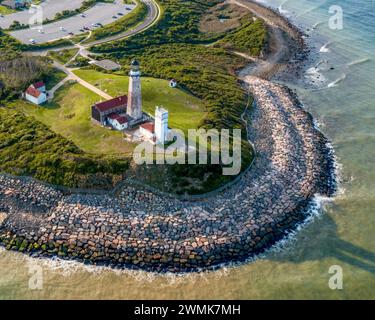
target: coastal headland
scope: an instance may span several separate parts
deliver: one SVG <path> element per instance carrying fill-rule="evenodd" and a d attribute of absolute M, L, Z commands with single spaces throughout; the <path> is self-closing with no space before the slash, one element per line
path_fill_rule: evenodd
<path fill-rule="evenodd" d="M 188 272 L 214 268 L 221 265 L 245 260 L 269 248 L 306 220 L 315 195 L 332 196 L 335 190 L 333 155 L 327 140 L 315 126 L 312 116 L 306 112 L 294 93 L 286 87 L 267 81 L 291 60 L 302 56 L 303 41 L 287 20 L 279 16 L 271 25 L 272 48 L 262 61 L 254 61 L 240 76 L 253 95 L 255 102 L 251 111 L 245 114 L 248 125 L 248 137 L 256 151 L 256 158 L 251 168 L 233 185 L 213 196 L 193 201 L 183 201 L 171 196 L 133 186 L 124 186 L 115 194 L 88 194 L 64 192 L 29 178 L 18 178 L 0 174 L 0 211 L 5 217 L 0 223 L 0 241 L 8 249 L 26 252 L 34 256 L 58 256 L 64 259 L 73 259 L 87 263 L 122 268 L 132 268 L 158 272 Z M 250 10 L 260 15 L 267 12 L 272 16 L 277 14 L 273 11 L 257 5 Z M 298 36 L 299 41 L 294 41 L 294 46 L 285 45 Z M 245 5 L 253 2 L 239 1 Z"/>

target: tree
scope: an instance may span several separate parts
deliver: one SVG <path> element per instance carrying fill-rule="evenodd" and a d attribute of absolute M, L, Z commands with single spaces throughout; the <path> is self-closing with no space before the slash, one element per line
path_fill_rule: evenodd
<path fill-rule="evenodd" d="M 40 58 L 36 57 L 25 56 L 21 56 L 21 57 L 6 61 L 0 61 L 0 80 L 4 85 L 5 88 L 10 91 L 18 91 L 22 90 L 31 83 L 39 79 L 48 72 L 48 68 L 45 63 L 42 62 Z"/>

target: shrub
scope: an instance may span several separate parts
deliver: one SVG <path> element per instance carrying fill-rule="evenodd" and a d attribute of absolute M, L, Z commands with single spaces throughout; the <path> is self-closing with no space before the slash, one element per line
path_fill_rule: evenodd
<path fill-rule="evenodd" d="M 118 176 L 122 177 L 124 173 L 128 168 L 128 160 L 119 156 L 107 156 L 93 155 L 85 153 L 74 144 L 60 135 L 54 133 L 46 126 L 32 118 L 26 116 L 20 112 L 6 108 L 0 108 L 0 171 L 18 175 L 28 175 L 53 184 L 74 187 L 90 187 L 111 188 L 118 179 Z"/>

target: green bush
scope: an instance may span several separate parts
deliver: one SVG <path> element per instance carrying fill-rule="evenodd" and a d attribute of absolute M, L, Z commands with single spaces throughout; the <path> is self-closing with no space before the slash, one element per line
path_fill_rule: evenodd
<path fill-rule="evenodd" d="M 22 48 L 23 50 L 23 45 L 15 39 L 11 37 L 7 34 L 0 28 L 0 62 L 5 61 L 16 58 L 20 55 Z"/>
<path fill-rule="evenodd" d="M 105 156 L 93 155 L 85 153 L 70 141 L 59 135 L 53 132 L 46 126 L 37 121 L 31 117 L 27 117 L 20 112 L 2 107 L 0 111 L 0 171 L 18 175 L 32 176 L 40 180 L 54 184 L 72 187 L 90 187 L 94 186 L 102 188 L 111 188 L 119 178 L 123 176 L 124 172 L 128 169 L 128 160 L 119 156 Z"/>
<path fill-rule="evenodd" d="M 238 51 L 243 52 L 252 56 L 259 56 L 264 48 L 266 41 L 267 34 L 266 29 L 264 23 L 261 19 L 253 20 L 251 16 L 246 16 L 241 20 L 242 24 L 241 28 L 232 32 L 226 36 L 215 45 Z"/>

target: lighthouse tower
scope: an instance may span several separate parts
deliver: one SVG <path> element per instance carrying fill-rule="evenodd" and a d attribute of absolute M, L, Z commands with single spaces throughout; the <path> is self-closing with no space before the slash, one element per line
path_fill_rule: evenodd
<path fill-rule="evenodd" d="M 163 108 L 159 107 L 156 107 L 155 114 L 155 134 L 157 142 L 157 143 L 161 144 L 165 144 L 165 143 L 168 139 L 168 120 L 169 116 L 168 111 Z"/>
<path fill-rule="evenodd" d="M 127 114 L 131 117 L 136 121 L 142 119 L 143 114 L 142 109 L 141 81 L 140 76 L 141 78 L 140 66 L 138 60 L 133 60 L 131 63 L 131 69 L 129 75 L 129 84 L 128 97 Z"/>

